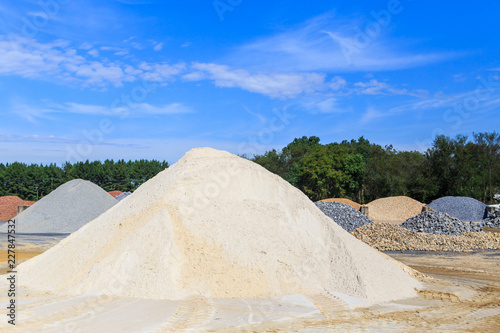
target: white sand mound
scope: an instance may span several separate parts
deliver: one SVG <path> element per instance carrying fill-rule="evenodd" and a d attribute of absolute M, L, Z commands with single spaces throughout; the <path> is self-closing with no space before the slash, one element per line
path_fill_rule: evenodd
<path fill-rule="evenodd" d="M 16 217 L 16 233 L 70 233 L 74 232 L 106 211 L 118 202 L 104 190 L 91 182 L 79 179 L 75 179 L 67 182 L 56 189 Z M 0 231 L 6 232 L 6 225 Z"/>
<path fill-rule="evenodd" d="M 378 252 L 350 235 L 324 215 L 305 195 L 282 179 L 252 162 L 228 153 L 206 148 L 192 150 L 172 166 L 144 184 L 129 197 L 46 252 L 18 266 L 20 282 L 31 290 L 67 292 L 71 294 L 96 293 L 154 299 L 180 299 L 199 294 L 213 298 L 236 297 L 264 297 L 289 294 L 315 294 L 327 291 L 380 301 L 414 296 L 420 284 Z"/>

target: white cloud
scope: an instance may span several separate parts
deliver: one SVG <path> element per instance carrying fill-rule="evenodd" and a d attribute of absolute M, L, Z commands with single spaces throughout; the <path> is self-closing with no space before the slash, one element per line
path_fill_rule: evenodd
<path fill-rule="evenodd" d="M 315 18 L 293 29 L 263 38 L 241 46 L 227 59 L 229 63 L 239 67 L 248 68 L 271 69 L 277 71 L 321 71 L 331 73 L 365 71 L 396 70 L 419 66 L 449 59 L 456 55 L 449 53 L 435 53 L 431 52 L 419 53 L 401 51 L 405 48 L 400 43 L 390 40 L 385 33 L 381 33 L 362 46 L 357 44 L 355 28 L 365 26 L 355 20 L 343 20 L 331 15 L 324 15 Z"/>
<path fill-rule="evenodd" d="M 189 80 L 197 80 L 206 79 L 213 80 L 216 86 L 221 87 L 237 87 L 252 92 L 266 95 L 272 97 L 293 97 L 305 93 L 311 93 L 320 90 L 324 90 L 327 88 L 325 82 L 325 75 L 320 73 L 261 73 L 253 74 L 246 70 L 242 69 L 232 69 L 228 66 L 211 63 L 193 63 L 191 68 L 197 71 L 193 74 L 183 77 Z"/>
<path fill-rule="evenodd" d="M 139 103 L 131 104 L 130 107 L 117 107 L 89 104 L 84 104 L 69 102 L 61 104 L 44 101 L 43 106 L 35 106 L 23 103 L 14 103 L 10 111 L 26 119 L 31 122 L 36 123 L 38 118 L 51 119 L 56 119 L 58 114 L 68 113 L 95 116 L 127 117 L 138 118 L 157 115 L 167 115 L 193 113 L 194 111 L 192 108 L 182 103 L 173 103 L 162 105 L 154 105 L 147 103 Z"/>
<path fill-rule="evenodd" d="M 193 44 L 190 42 L 186 42 L 182 44 L 181 43 L 181 47 L 186 48 L 184 47 L 188 47 Z"/>
<path fill-rule="evenodd" d="M 406 89 L 396 88 L 385 82 L 381 82 L 376 79 L 372 79 L 367 82 L 358 82 L 354 84 L 354 92 L 359 94 L 372 95 L 406 95 L 423 98 L 429 93 L 425 90 L 416 90 L 410 91 Z"/>
<path fill-rule="evenodd" d="M 364 125 L 375 119 L 390 116 L 391 114 L 392 113 L 387 113 L 381 112 L 372 107 L 368 107 L 366 111 L 363 115 L 360 120 L 360 124 Z"/>
<path fill-rule="evenodd" d="M 58 106 L 59 112 L 66 112 L 78 114 L 92 115 L 121 116 L 125 115 L 133 117 L 137 117 L 153 115 L 160 115 L 179 114 L 192 113 L 193 111 L 191 108 L 181 103 L 174 103 L 157 106 L 146 103 L 134 103 L 130 109 L 123 107 L 117 107 L 113 108 L 99 105 L 93 105 L 74 103 L 66 103 Z"/>
<path fill-rule="evenodd" d="M 347 83 L 347 81 L 343 78 L 339 76 L 334 76 L 336 77 L 332 78 L 328 85 L 329 85 L 330 89 L 334 90 L 335 91 L 339 90 L 345 87 Z"/>
<path fill-rule="evenodd" d="M 87 52 L 87 53 L 92 56 L 94 57 L 98 57 L 99 55 L 99 51 L 96 49 L 92 49 Z"/>
<path fill-rule="evenodd" d="M 163 47 L 163 42 L 159 42 L 161 43 L 157 43 L 154 47 L 154 51 L 161 51 Z"/>
<path fill-rule="evenodd" d="M 79 46 L 79 49 L 88 50 L 92 49 L 93 47 L 93 45 L 87 42 L 85 42 Z"/>
<path fill-rule="evenodd" d="M 71 48 L 67 41 L 59 40 L 48 43 L 40 43 L 34 40 L 20 37 L 9 41 L 4 37 L 0 35 L 0 75 L 14 75 L 32 79 L 46 80 L 67 81 L 81 84 L 86 87 L 105 87 L 111 85 L 118 87 L 122 86 L 125 82 L 132 82 L 141 78 L 154 81 L 164 81 L 171 80 L 185 69 L 185 64 L 148 64 L 144 63 L 137 67 L 117 61 L 110 61 L 106 59 L 99 59 L 99 53 L 97 49 L 88 49 L 92 45 L 84 43 L 79 48 L 87 52 L 79 54 L 77 49 Z M 117 55 L 126 55 L 128 51 L 121 48 L 106 46 L 101 46 L 100 51 L 110 51 Z"/>
<path fill-rule="evenodd" d="M 352 110 L 351 107 L 344 108 L 339 106 L 337 98 L 329 97 L 331 98 L 322 98 L 306 99 L 300 102 L 300 105 L 313 113 L 338 113 L 349 112 Z"/>
<path fill-rule="evenodd" d="M 180 63 L 172 65 L 163 63 L 148 63 L 144 62 L 139 65 L 140 69 L 144 71 L 143 78 L 149 81 L 156 81 L 158 82 L 171 80 L 180 74 L 186 69 L 186 65 L 184 63 Z"/>

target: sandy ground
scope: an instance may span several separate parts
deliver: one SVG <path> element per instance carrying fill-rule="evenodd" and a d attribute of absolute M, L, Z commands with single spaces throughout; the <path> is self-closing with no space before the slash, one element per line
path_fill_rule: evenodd
<path fill-rule="evenodd" d="M 0 332 L 425 332 L 500 332 L 500 250 L 475 253 L 387 253 L 392 257 L 425 274 L 421 279 L 426 287 L 416 298 L 349 310 L 348 306 L 357 301 L 341 295 L 328 293 L 313 295 L 299 295 L 262 299 L 212 299 L 197 297 L 182 301 L 165 301 L 112 297 L 93 294 L 77 297 L 46 293 L 40 294 L 21 289 L 18 297 L 17 324 L 14 329 L 4 318 L 0 324 Z M 4 310 L 8 300 L 4 291 L 0 296 L 0 305 Z"/>

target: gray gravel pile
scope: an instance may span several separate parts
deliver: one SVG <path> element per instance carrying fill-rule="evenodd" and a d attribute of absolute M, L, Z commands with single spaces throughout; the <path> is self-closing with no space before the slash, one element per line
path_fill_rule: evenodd
<path fill-rule="evenodd" d="M 119 201 L 120 201 L 124 199 L 128 196 L 132 194 L 132 192 L 123 192 L 114 198 Z"/>
<path fill-rule="evenodd" d="M 417 232 L 423 232 L 432 234 L 449 235 L 458 235 L 467 232 L 482 232 L 483 230 L 480 224 L 470 223 L 462 221 L 447 214 L 437 211 L 432 210 L 423 212 L 407 220 L 401 224 L 401 227 Z"/>
<path fill-rule="evenodd" d="M 77 179 L 68 182 L 62 185 L 16 217 L 16 233 L 72 233 L 100 215 L 119 202 L 98 186 L 88 181 Z M 0 232 L 5 232 L 6 227 L 0 227 Z"/>
<path fill-rule="evenodd" d="M 324 202 L 320 201 L 315 203 L 318 208 L 326 215 L 348 232 L 350 232 L 357 228 L 367 224 L 373 223 L 373 221 L 368 218 L 358 211 L 351 206 L 343 203 L 335 202 Z"/>
<path fill-rule="evenodd" d="M 463 221 L 480 221 L 487 217 L 486 205 L 479 201 L 472 198 L 466 197 L 461 197 L 447 196 L 435 200 L 428 205 L 434 209 L 434 210 L 448 214 L 453 217 Z"/>

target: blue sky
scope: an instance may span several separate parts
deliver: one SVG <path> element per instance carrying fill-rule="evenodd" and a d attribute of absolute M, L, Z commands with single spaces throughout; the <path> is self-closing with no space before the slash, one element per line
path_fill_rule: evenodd
<path fill-rule="evenodd" d="M 426 150 L 436 134 L 453 135 L 498 130 L 500 99 L 500 29 L 497 23 L 500 3 L 493 1 L 469 2 L 409 0 L 373 1 L 288 1 L 208 0 L 190 1 L 120 0 L 110 1 L 44 0 L 0 2 L 0 161 L 38 163 L 114 159 L 160 159 L 173 163 L 191 148 L 207 146 L 250 155 L 274 148 L 280 149 L 296 137 L 316 135 L 325 143 L 363 137 L 381 145 L 392 144 L 400 150 Z"/>

